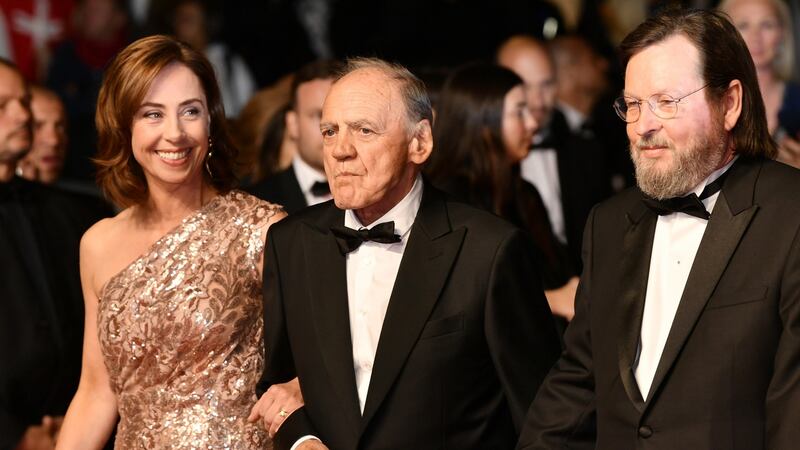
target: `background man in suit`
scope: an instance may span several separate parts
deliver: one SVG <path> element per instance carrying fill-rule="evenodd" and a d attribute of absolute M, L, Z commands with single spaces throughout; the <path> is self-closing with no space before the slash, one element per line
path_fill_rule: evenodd
<path fill-rule="evenodd" d="M 520 164 L 522 176 L 537 188 L 545 204 L 554 234 L 569 250 L 574 266 L 579 273 L 582 231 L 591 208 L 611 194 L 611 178 L 607 165 L 606 151 L 597 139 L 572 132 L 564 115 L 556 106 L 557 76 L 552 58 L 545 44 L 529 36 L 520 35 L 512 37 L 500 46 L 497 53 L 497 63 L 516 72 L 525 82 L 528 106 L 540 127 L 533 139 L 532 150 Z"/>
<path fill-rule="evenodd" d="M 638 26 L 621 44 L 626 65 L 625 92 L 614 105 L 626 125 L 639 189 L 630 189 L 595 208 L 587 224 L 584 242 L 584 269 L 576 303 L 576 315 L 565 335 L 566 351 L 547 378 L 530 410 L 518 448 L 686 449 L 789 449 L 800 443 L 800 332 L 800 199 L 800 172 L 768 159 L 777 151 L 770 137 L 753 64 L 744 41 L 723 14 L 714 11 L 668 10 Z"/>
<path fill-rule="evenodd" d="M 280 406 L 280 417 L 289 415 L 276 434 L 276 448 L 285 449 L 304 438 L 302 448 L 326 445 L 335 449 L 415 448 L 509 448 L 514 445 L 526 408 L 559 351 L 559 343 L 531 256 L 532 244 L 520 230 L 488 213 L 448 199 L 421 179 L 420 168 L 432 151 L 430 103 L 423 84 L 405 68 L 374 59 L 351 60 L 345 74 L 334 83 L 324 105 L 321 125 L 326 169 L 335 201 L 307 208 L 272 228 L 265 256 L 265 328 L 267 335 L 267 359 L 262 388 L 299 377 L 305 406 L 293 412 L 277 403 L 269 390 L 256 406 L 268 420 Z M 316 273 L 315 284 L 309 285 L 304 273 Z"/>
<path fill-rule="evenodd" d="M 0 57 L 0 290 L 0 413 L 0 449 L 29 449 L 52 448 L 62 418 L 77 386 L 80 371 L 83 327 L 83 304 L 78 269 L 78 249 L 80 237 L 89 226 L 111 212 L 99 200 L 70 194 L 15 176 L 16 166 L 30 149 L 32 120 L 29 90 L 21 74 L 15 66 Z"/>
<path fill-rule="evenodd" d="M 280 204 L 291 214 L 307 206 L 329 200 L 331 196 L 323 165 L 322 154 L 322 139 L 319 128 L 319 124 L 323 103 L 335 76 L 342 69 L 342 63 L 332 60 L 325 60 L 308 64 L 295 73 L 291 88 L 292 94 L 291 107 L 285 116 L 286 131 L 288 135 L 297 144 L 297 151 L 290 167 L 249 188 L 250 193 L 263 199 Z"/>

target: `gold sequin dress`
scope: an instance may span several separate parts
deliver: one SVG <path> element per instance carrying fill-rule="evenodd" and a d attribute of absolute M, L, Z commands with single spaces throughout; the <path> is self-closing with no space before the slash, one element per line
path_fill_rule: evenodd
<path fill-rule="evenodd" d="M 264 243 L 260 237 L 268 220 L 281 209 L 238 190 L 216 197 L 151 246 L 144 254 L 108 281 L 102 292 L 98 311 L 99 339 L 112 388 L 116 395 L 120 417 L 115 444 L 116 449 L 261 449 L 271 447 L 261 425 L 247 423 L 248 413 L 256 401 L 255 386 L 262 372 L 264 351 L 261 282 L 256 265 L 262 257 Z"/>

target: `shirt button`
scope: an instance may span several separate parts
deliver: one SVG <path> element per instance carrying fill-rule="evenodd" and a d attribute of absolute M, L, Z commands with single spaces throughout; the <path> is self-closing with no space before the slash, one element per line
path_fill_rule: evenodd
<path fill-rule="evenodd" d="M 653 431 L 649 426 L 643 425 L 645 426 L 641 426 L 638 430 L 638 433 L 639 437 L 646 439 L 652 436 L 653 432 Z"/>

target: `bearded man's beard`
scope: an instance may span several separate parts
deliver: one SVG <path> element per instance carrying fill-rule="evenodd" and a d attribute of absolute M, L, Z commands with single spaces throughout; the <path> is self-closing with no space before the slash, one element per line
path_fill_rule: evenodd
<path fill-rule="evenodd" d="M 653 136 L 647 136 L 630 145 L 630 155 L 635 167 L 635 174 L 638 187 L 647 195 L 659 200 L 686 195 L 719 167 L 724 156 L 727 144 L 727 136 L 720 119 L 719 123 L 714 123 L 710 132 L 692 140 L 687 148 L 676 149 L 674 144 L 664 139 Z M 664 168 L 664 157 L 657 159 L 644 158 L 641 154 L 641 148 L 650 146 L 666 146 L 671 157 L 668 166 Z"/>

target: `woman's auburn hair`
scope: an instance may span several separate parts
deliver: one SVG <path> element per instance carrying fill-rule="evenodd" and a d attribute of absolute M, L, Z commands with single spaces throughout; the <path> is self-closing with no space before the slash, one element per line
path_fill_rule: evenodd
<path fill-rule="evenodd" d="M 122 208 L 142 203 L 147 199 L 148 189 L 142 168 L 134 158 L 131 144 L 133 120 L 154 80 L 163 69 L 173 63 L 179 63 L 190 69 L 198 78 L 203 88 L 210 117 L 210 135 L 212 156 L 206 161 L 213 176 L 203 170 L 204 180 L 221 192 L 229 191 L 237 182 L 234 172 L 234 167 L 237 151 L 231 142 L 220 92 L 213 68 L 207 59 L 199 52 L 172 37 L 161 35 L 154 35 L 137 40 L 120 52 L 106 70 L 98 98 L 95 121 L 98 135 L 98 151 L 93 161 L 97 168 L 97 183 L 107 198 Z"/>

